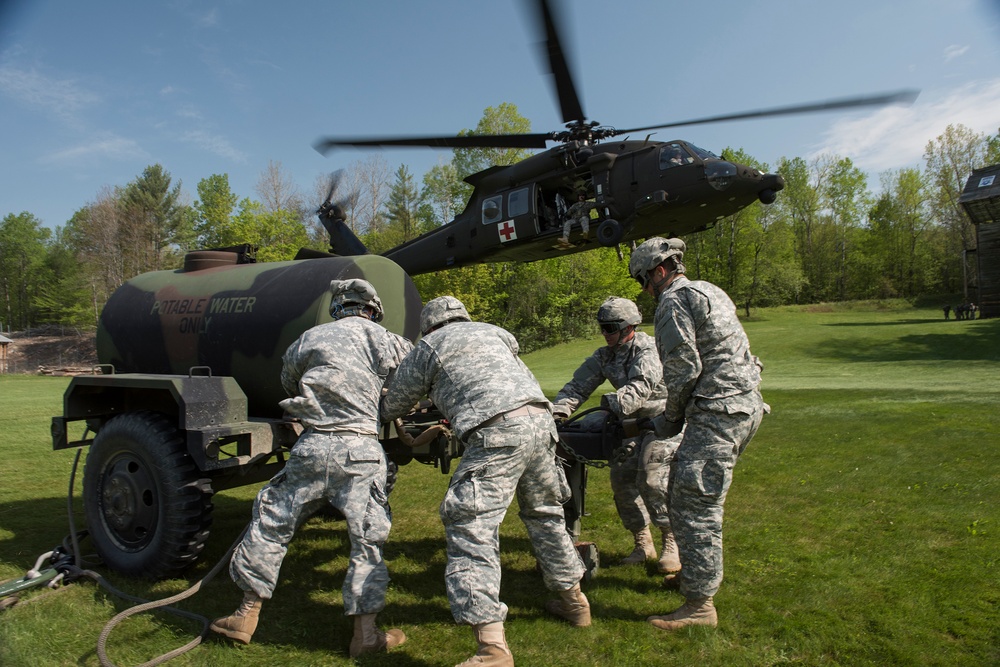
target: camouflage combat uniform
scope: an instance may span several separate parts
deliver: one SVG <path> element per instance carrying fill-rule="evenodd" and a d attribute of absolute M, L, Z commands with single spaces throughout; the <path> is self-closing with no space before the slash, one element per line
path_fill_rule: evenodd
<path fill-rule="evenodd" d="M 588 201 L 577 201 L 568 208 L 563 225 L 563 238 L 568 240 L 572 226 L 574 222 L 580 224 L 583 235 L 586 237 L 589 233 L 590 217 L 590 211 L 596 208 L 596 204 Z"/>
<path fill-rule="evenodd" d="M 655 417 L 663 412 L 666 396 L 662 369 L 653 337 L 636 330 L 633 339 L 610 348 L 606 345 L 599 348 L 575 371 L 573 379 L 562 388 L 553 401 L 555 413 L 571 414 L 607 379 L 617 391 L 602 397 L 602 404 L 619 418 Z M 625 528 L 634 534 L 652 523 L 661 529 L 670 530 L 668 494 L 669 465 L 680 439 L 661 439 L 649 432 L 636 437 L 624 439 L 611 460 L 610 471 L 611 488 L 618 513 Z M 603 413 L 596 412 L 581 418 L 585 429 L 588 422 L 604 420 Z"/>
<path fill-rule="evenodd" d="M 723 507 L 736 460 L 754 435 L 767 408 L 759 392 L 761 364 L 750 352 L 748 339 L 738 319 L 734 304 L 723 290 L 708 282 L 691 280 L 680 274 L 660 296 L 655 316 L 655 336 L 668 392 L 663 419 L 672 422 L 685 421 L 685 430 L 673 465 L 670 493 L 670 516 L 683 567 L 679 575 L 681 591 L 688 599 L 710 597 L 717 592 L 723 577 L 722 525 Z"/>
<path fill-rule="evenodd" d="M 447 536 L 448 561 L 445 584 L 455 621 L 473 625 L 504 621 L 508 609 L 499 599 L 501 573 L 499 555 L 499 527 L 515 494 L 547 588 L 558 591 L 569 590 L 581 580 L 585 569 L 566 530 L 562 505 L 570 498 L 569 486 L 555 458 L 556 433 L 550 406 L 534 377 L 517 355 L 518 343 L 510 333 L 487 323 L 454 322 L 424 336 L 399 367 L 383 402 L 382 421 L 388 421 L 403 416 L 426 393 L 449 421 L 466 448 L 439 509 Z"/>
<path fill-rule="evenodd" d="M 287 547 L 300 523 L 327 501 L 344 514 L 351 543 L 351 553 L 342 593 L 346 615 L 374 614 L 384 608 L 388 575 L 381 551 L 390 529 L 391 515 L 385 489 L 386 465 L 383 450 L 377 439 L 378 402 L 386 378 L 413 346 L 405 339 L 364 318 L 348 317 L 307 330 L 284 354 L 281 381 L 290 398 L 280 402 L 283 408 L 307 427 L 292 450 L 286 465 L 257 495 L 248 532 L 235 551 L 230 566 L 231 577 L 244 590 L 252 590 L 264 600 L 271 597 Z"/>

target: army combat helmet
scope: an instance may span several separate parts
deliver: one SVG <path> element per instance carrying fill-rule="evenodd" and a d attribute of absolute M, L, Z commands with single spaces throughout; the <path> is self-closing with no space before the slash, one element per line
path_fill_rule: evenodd
<path fill-rule="evenodd" d="M 676 238 L 665 239 L 661 237 L 655 237 L 647 240 L 639 246 L 632 252 L 629 264 L 630 275 L 642 285 L 644 290 L 647 286 L 649 273 L 658 266 L 668 259 L 674 258 L 677 268 L 676 273 L 684 273 L 685 269 L 681 262 L 687 246 L 682 239 Z"/>
<path fill-rule="evenodd" d="M 612 296 L 605 300 L 598 310 L 597 317 L 602 333 L 611 335 L 618 332 L 627 327 L 639 325 L 642 321 L 641 313 L 635 303 L 631 300 L 615 296 Z"/>
<path fill-rule="evenodd" d="M 437 327 L 452 321 L 472 321 L 463 303 L 453 296 L 442 296 L 433 299 L 423 307 L 420 317 L 420 329 L 422 335 L 426 335 Z"/>
<path fill-rule="evenodd" d="M 373 285 L 364 279 L 350 279 L 348 280 L 333 280 L 330 285 L 331 297 L 330 314 L 335 320 L 350 316 L 360 316 L 369 318 L 376 322 L 381 322 L 383 318 L 383 309 L 381 301 Z M 364 309 L 369 307 L 372 311 L 371 316 Z"/>

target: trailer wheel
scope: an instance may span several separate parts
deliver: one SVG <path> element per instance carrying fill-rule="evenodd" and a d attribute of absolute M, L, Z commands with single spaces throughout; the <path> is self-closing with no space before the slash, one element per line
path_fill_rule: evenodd
<path fill-rule="evenodd" d="M 84 472 L 84 503 L 86 520 L 98 554 L 110 569 L 129 575 L 163 579 L 196 561 L 209 535 L 212 508 L 210 481 L 202 477 L 186 449 L 183 437 L 171 421 L 161 414 L 142 411 L 117 416 L 101 428 L 89 451 Z"/>

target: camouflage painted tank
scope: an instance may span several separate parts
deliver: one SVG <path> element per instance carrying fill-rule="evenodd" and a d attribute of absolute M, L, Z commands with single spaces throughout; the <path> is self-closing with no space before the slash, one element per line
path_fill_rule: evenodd
<path fill-rule="evenodd" d="M 188 374 L 190 368 L 208 368 L 214 376 L 233 376 L 247 395 L 251 416 L 281 417 L 278 402 L 286 397 L 279 381 L 282 353 L 308 328 L 331 320 L 329 313 L 329 283 L 335 279 L 365 278 L 375 286 L 385 307 L 384 327 L 413 341 L 417 336 L 421 299 L 409 276 L 397 265 L 381 256 L 332 257 L 259 264 L 221 264 L 230 253 L 189 253 L 184 270 L 145 273 L 129 281 L 114 293 L 102 311 L 97 337 L 99 363 L 113 365 L 116 373 Z"/>

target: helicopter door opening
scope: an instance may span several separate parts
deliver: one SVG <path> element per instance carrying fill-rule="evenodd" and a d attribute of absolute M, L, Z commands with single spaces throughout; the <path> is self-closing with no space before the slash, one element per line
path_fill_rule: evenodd
<path fill-rule="evenodd" d="M 484 225 L 496 228 L 500 243 L 504 244 L 537 236 L 539 232 L 536 186 L 532 185 L 510 191 L 504 194 L 492 196 L 484 200 L 482 221 Z"/>

